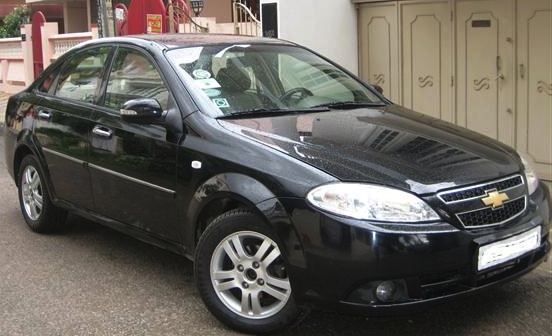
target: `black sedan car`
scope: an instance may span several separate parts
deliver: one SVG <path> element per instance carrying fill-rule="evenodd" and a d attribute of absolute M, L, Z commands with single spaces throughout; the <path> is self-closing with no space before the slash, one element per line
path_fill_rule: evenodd
<path fill-rule="evenodd" d="M 62 229 L 67 212 L 75 213 L 194 260 L 197 289 L 210 311 L 223 322 L 238 330 L 254 333 L 273 332 L 294 322 L 304 307 L 314 306 L 368 313 L 412 307 L 480 290 L 518 277 L 536 268 L 549 254 L 550 206 L 548 189 L 536 178 L 529 161 L 507 146 L 481 135 L 393 104 L 375 90 L 329 60 L 298 45 L 281 40 L 234 36 L 192 35 L 155 35 L 94 40 L 72 49 L 47 68 L 29 88 L 10 98 L 7 106 L 5 140 L 7 169 L 16 182 L 23 216 L 31 230 L 42 233 Z"/>

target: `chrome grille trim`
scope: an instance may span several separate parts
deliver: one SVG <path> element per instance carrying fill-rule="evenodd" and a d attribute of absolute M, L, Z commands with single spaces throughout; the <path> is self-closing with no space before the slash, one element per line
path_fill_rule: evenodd
<path fill-rule="evenodd" d="M 472 197 L 468 197 L 457 200 L 447 201 L 446 199 L 446 195 L 461 193 L 467 191 L 471 190 L 482 189 L 486 191 L 495 189 L 499 191 L 507 191 L 524 185 L 524 181 L 521 175 L 516 175 L 501 179 L 490 182 L 480 184 L 462 188 L 441 192 L 437 194 L 440 200 L 446 204 L 450 204 L 462 202 L 479 198 L 487 194 L 484 192 Z M 506 188 L 498 188 L 495 186 L 501 184 L 499 183 L 510 180 L 519 180 L 519 183 L 513 186 Z"/>
<path fill-rule="evenodd" d="M 472 229 L 500 225 L 505 223 L 515 218 L 523 213 L 527 207 L 527 193 L 524 179 L 520 173 L 515 175 L 493 181 L 456 189 L 443 191 L 436 195 L 443 203 L 447 211 L 465 228 Z M 507 194 L 509 198 L 502 206 L 495 208 L 485 205 L 481 199 L 487 197 L 490 191 L 496 191 Z"/>

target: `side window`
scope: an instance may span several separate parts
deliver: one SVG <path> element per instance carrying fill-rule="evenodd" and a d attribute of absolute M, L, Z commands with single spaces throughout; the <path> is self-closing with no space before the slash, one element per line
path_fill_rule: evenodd
<path fill-rule="evenodd" d="M 128 100 L 139 98 L 151 98 L 155 99 L 159 102 L 163 109 L 167 109 L 168 101 L 168 91 L 158 71 L 146 56 L 134 50 L 130 49 L 121 48 L 117 55 L 109 77 L 105 98 L 104 105 L 118 110 Z"/>
<path fill-rule="evenodd" d="M 57 72 L 56 70 L 56 72 L 52 72 L 44 78 L 42 82 L 37 86 L 37 90 L 40 92 L 45 93 L 49 93 L 52 91 L 53 83 L 55 79 Z"/>
<path fill-rule="evenodd" d="M 56 96 L 66 98 L 93 103 L 96 98 L 97 89 L 101 84 L 102 71 L 106 63 L 110 51 L 110 47 L 102 47 L 102 48 L 90 50 L 76 56 L 68 62 L 61 72 L 58 80 L 58 84 L 55 93 Z"/>

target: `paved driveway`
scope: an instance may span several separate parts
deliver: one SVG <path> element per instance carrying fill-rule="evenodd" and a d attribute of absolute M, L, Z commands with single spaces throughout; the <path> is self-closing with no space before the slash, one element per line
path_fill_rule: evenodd
<path fill-rule="evenodd" d="M 0 142 L 0 336 L 119 335 L 236 335 L 213 318 L 203 305 L 193 283 L 192 264 L 184 258 L 148 245 L 77 217 L 69 217 L 74 227 L 63 235 L 38 235 L 27 229 L 20 213 L 14 185 L 5 170 L 3 140 Z M 552 263 L 548 261 L 533 272 L 518 280 L 480 295 L 453 301 L 433 308 L 406 315 L 368 318 L 329 313 L 313 312 L 300 325 L 285 332 L 280 335 L 364 335 L 548 335 L 552 334 Z"/>

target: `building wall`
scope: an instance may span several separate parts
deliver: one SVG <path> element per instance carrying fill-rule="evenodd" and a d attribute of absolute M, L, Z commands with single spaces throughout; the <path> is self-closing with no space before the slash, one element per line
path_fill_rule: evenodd
<path fill-rule="evenodd" d="M 260 4 L 273 3 L 278 3 L 279 38 L 284 39 L 304 45 L 325 56 L 330 58 L 354 73 L 358 73 L 357 27 L 355 6 L 348 0 L 261 0 Z"/>
<path fill-rule="evenodd" d="M 200 15 L 200 16 L 205 17 L 215 17 L 218 23 L 227 23 L 232 22 L 232 0 L 204 0 L 204 7 Z M 193 11 L 191 11 L 191 15 L 194 16 Z M 186 2 L 189 4 L 189 1 Z"/>
<path fill-rule="evenodd" d="M 68 2 L 64 3 L 65 31 L 69 33 L 78 32 L 86 32 L 90 30 L 89 23 L 88 25 L 89 20 L 87 7 L 87 3 L 84 1 L 80 1 L 76 2 Z"/>
<path fill-rule="evenodd" d="M 549 35 L 552 30 L 552 0 L 426 0 L 388 1 L 352 0 L 358 4 L 359 66 L 360 77 L 383 87 L 385 95 L 397 103 L 426 114 L 457 124 L 493 138 L 524 152 L 533 159 L 536 171 L 541 178 L 552 181 L 552 61 L 552 40 Z"/>
<path fill-rule="evenodd" d="M 0 1 L 0 19 L 1 19 L 13 11 L 14 7 L 24 4 L 25 4 L 25 0 L 3 0 L 5 1 Z"/>

